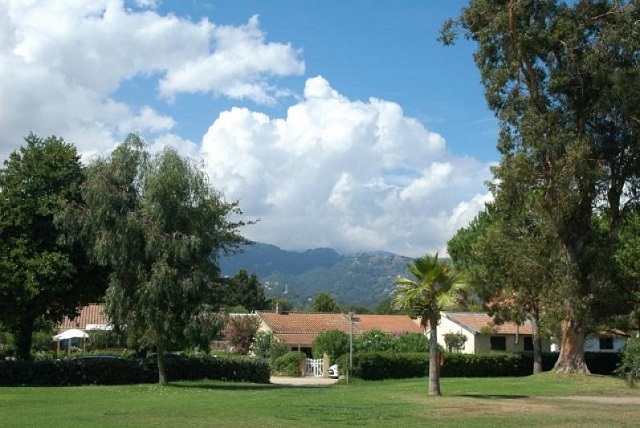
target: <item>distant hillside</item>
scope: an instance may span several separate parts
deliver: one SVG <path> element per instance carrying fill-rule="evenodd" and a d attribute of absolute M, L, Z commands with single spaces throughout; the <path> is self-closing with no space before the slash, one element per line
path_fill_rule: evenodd
<path fill-rule="evenodd" d="M 352 304 L 373 308 L 382 300 L 388 297 L 394 286 L 394 279 L 399 275 L 407 276 L 407 264 L 412 259 L 386 252 L 362 253 L 350 256 L 342 256 L 328 248 L 313 249 L 302 252 L 285 251 L 276 246 L 258 243 L 244 248 L 244 252 L 221 260 L 220 264 L 223 275 L 233 276 L 240 268 L 256 274 L 265 287 L 267 297 L 282 297 L 304 308 L 315 295 L 321 292 L 327 292 L 334 296 L 339 303 L 346 305 Z"/>

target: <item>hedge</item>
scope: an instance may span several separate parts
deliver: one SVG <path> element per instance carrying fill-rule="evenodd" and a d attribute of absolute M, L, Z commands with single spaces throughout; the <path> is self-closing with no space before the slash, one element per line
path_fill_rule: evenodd
<path fill-rule="evenodd" d="M 158 382 L 158 373 L 155 359 L 97 358 L 87 359 L 19 361 L 0 361 L 0 386 L 36 385 L 41 386 L 57 386 L 95 384 L 133 384 Z M 178 358 L 168 358 L 164 361 L 168 381 L 209 379 L 214 380 L 246 381 L 256 383 L 269 383 L 270 376 L 268 364 L 262 360 L 246 358 L 182 357 Z"/>
<path fill-rule="evenodd" d="M 521 353 L 499 353 L 475 354 L 445 353 L 444 363 L 441 369 L 441 377 L 492 377 L 525 376 L 531 375 L 533 371 L 533 356 L 531 352 Z M 367 380 L 410 378 L 428 376 L 429 357 L 427 353 L 401 353 L 379 352 L 377 353 L 357 353 L 353 355 L 353 370 L 351 375 Z M 612 375 L 619 362 L 619 354 L 611 353 L 585 353 L 585 359 L 592 374 Z M 557 353 L 543 353 L 543 370 L 548 371 L 552 369 L 558 357 Z M 348 367 L 348 355 L 339 358 L 339 367 Z M 347 371 L 341 368 L 341 372 Z"/>

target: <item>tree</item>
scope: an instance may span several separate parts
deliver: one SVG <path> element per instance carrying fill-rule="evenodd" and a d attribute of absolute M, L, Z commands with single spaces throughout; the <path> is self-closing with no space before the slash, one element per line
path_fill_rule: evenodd
<path fill-rule="evenodd" d="M 410 311 L 411 315 L 419 317 L 423 328 L 429 327 L 429 395 L 441 395 L 439 377 L 440 377 L 439 354 L 437 339 L 437 326 L 440 320 L 440 314 L 443 309 L 458 304 L 467 287 L 461 276 L 446 263 L 438 261 L 438 254 L 432 257 L 428 255 L 418 258 L 408 264 L 408 269 L 415 279 L 400 277 L 396 279 L 396 291 L 395 304 L 397 308 Z"/>
<path fill-rule="evenodd" d="M 389 297 L 380 301 L 377 305 L 374 311 L 375 314 L 386 315 L 396 315 L 401 313 L 394 306 L 394 297 Z"/>
<path fill-rule="evenodd" d="M 333 297 L 328 293 L 318 293 L 314 298 L 310 306 L 310 311 L 313 312 L 337 313 L 341 313 L 341 307 Z"/>
<path fill-rule="evenodd" d="M 334 361 L 342 355 L 349 353 L 350 347 L 350 335 L 340 330 L 328 330 L 320 333 L 316 336 L 312 343 L 312 353 L 315 358 L 322 358 L 325 353 L 329 355 L 331 361 Z"/>
<path fill-rule="evenodd" d="M 542 311 L 545 302 L 550 303 L 556 279 L 553 252 L 549 246 L 549 240 L 546 224 L 525 209 L 517 214 L 510 211 L 508 217 L 499 209 L 504 193 L 500 193 L 494 204 L 488 205 L 486 211 L 481 212 L 467 228 L 460 229 L 448 244 L 448 250 L 457 268 L 462 269 L 465 273 L 470 285 L 485 303 L 485 308 L 498 325 L 508 320 L 520 325 L 527 319 L 531 321 L 533 333 L 534 373 L 542 373 L 542 342 L 540 330 Z M 550 319 L 553 314 L 549 309 L 545 316 Z M 521 202 L 521 206 L 526 207 L 527 203 Z"/>
<path fill-rule="evenodd" d="M 90 242 L 90 254 L 101 264 L 111 269 L 106 297 L 106 312 L 117 328 L 122 329 L 128 337 L 143 346 L 153 346 L 156 350 L 160 383 L 166 383 L 164 352 L 177 346 L 194 317 L 201 313 L 202 305 L 220 303 L 213 301 L 220 291 L 220 276 L 217 264 L 218 254 L 232 251 L 245 240 L 236 232 L 241 223 L 230 222 L 228 216 L 240 213 L 235 202 L 226 202 L 210 185 L 205 174 L 197 164 L 179 156 L 175 150 L 168 147 L 152 156 L 145 149 L 145 143 L 137 136 L 131 135 L 109 155 L 90 164 L 82 191 L 86 206 L 67 212 L 65 219 L 67 223 L 77 222 L 78 238 Z"/>
<path fill-rule="evenodd" d="M 249 311 L 265 309 L 268 304 L 265 298 L 264 289 L 257 276 L 254 274 L 249 275 L 246 270 L 240 268 L 234 276 L 225 281 L 225 288 L 223 294 L 223 299 L 225 306 L 229 307 L 236 306 L 241 306 Z"/>
<path fill-rule="evenodd" d="M 234 353 L 243 354 L 248 354 L 253 344 L 261 322 L 257 316 L 246 314 L 248 315 L 239 315 L 231 316 L 224 330 L 224 337 L 227 342 L 232 348 Z"/>
<path fill-rule="evenodd" d="M 58 322 L 66 315 L 73 316 L 79 307 L 95 299 L 104 292 L 104 284 L 87 261 L 79 245 L 65 245 L 60 241 L 61 231 L 55 224 L 54 219 L 61 209 L 63 203 L 72 201 L 82 203 L 78 187 L 85 177 L 75 147 L 56 137 L 41 139 L 31 133 L 25 140 L 26 145 L 11 154 L 0 171 L 0 322 L 15 335 L 18 358 L 29 359 L 34 327 L 38 320 Z"/>
<path fill-rule="evenodd" d="M 360 335 L 355 342 L 354 349 L 355 347 L 356 352 L 376 352 L 393 351 L 396 344 L 396 339 L 391 335 L 379 330 L 369 330 Z"/>
<path fill-rule="evenodd" d="M 555 292 L 556 309 L 561 317 L 561 350 L 555 369 L 562 372 L 587 372 L 583 348 L 585 331 L 619 308 L 599 306 L 600 302 L 621 292 L 611 277 L 612 256 L 619 239 L 619 230 L 631 204 L 638 199 L 640 164 L 640 120 L 640 98 L 638 56 L 640 49 L 640 34 L 637 30 L 640 13 L 636 0 L 581 0 L 569 3 L 552 0 L 472 0 L 457 20 L 449 20 L 443 28 L 442 41 L 451 44 L 458 29 L 478 44 L 474 57 L 479 68 L 489 107 L 496 113 L 501 127 L 498 148 L 502 155 L 501 163 L 493 170 L 498 182 L 494 194 L 533 195 L 526 207 L 544 221 L 549 229 L 550 246 L 560 263 L 555 274 L 560 285 Z M 522 207 L 504 203 L 503 210 L 518 212 Z"/>
<path fill-rule="evenodd" d="M 444 339 L 446 346 L 447 352 L 453 352 L 460 353 L 464 347 L 467 340 L 467 336 L 462 333 L 448 333 L 444 335 Z"/>

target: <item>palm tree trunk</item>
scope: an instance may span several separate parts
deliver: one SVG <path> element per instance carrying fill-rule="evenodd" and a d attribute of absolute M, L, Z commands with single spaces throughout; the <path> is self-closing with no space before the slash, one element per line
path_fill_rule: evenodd
<path fill-rule="evenodd" d="M 437 340 L 437 319 L 431 319 L 429 323 L 430 331 L 429 342 L 430 346 L 429 369 L 429 395 L 441 396 L 439 378 L 440 371 L 439 362 L 439 352 Z"/>

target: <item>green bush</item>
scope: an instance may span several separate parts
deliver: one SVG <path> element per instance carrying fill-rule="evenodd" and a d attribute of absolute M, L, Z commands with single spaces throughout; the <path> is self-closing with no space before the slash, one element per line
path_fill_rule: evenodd
<path fill-rule="evenodd" d="M 120 358 L 112 356 L 94 356 L 90 357 L 60 360 L 10 361 L 0 361 L 0 386 L 29 385 L 54 386 L 93 384 L 115 384 L 154 383 L 158 381 L 157 365 L 155 359 Z M 183 357 L 173 357 L 165 360 L 168 381 L 209 379 L 218 380 L 247 381 L 257 383 L 268 383 L 270 377 L 269 366 L 263 360 L 247 358 Z"/>
<path fill-rule="evenodd" d="M 275 359 L 273 365 L 273 369 L 275 374 L 283 376 L 290 376 L 297 377 L 301 376 L 301 365 L 305 358 L 305 353 L 298 351 L 291 351 Z"/>
<path fill-rule="evenodd" d="M 328 330 L 318 334 L 312 343 L 312 353 L 315 358 L 322 358 L 325 352 L 328 354 L 332 362 L 337 360 L 342 355 L 349 353 L 350 338 L 348 334 L 339 330 Z"/>
<path fill-rule="evenodd" d="M 429 343 L 428 339 L 424 334 L 420 333 L 405 333 L 397 338 L 395 348 L 396 351 L 402 353 L 422 352 L 426 353 L 429 352 Z"/>
<path fill-rule="evenodd" d="M 441 377 L 488 377 L 527 376 L 533 373 L 533 355 L 530 351 L 521 353 L 499 353 L 477 354 L 444 353 L 444 363 L 441 369 Z M 425 352 L 409 353 L 377 352 L 379 353 L 357 353 L 353 355 L 353 369 L 351 375 L 357 377 L 368 380 L 394 378 L 406 378 L 428 376 L 429 355 Z M 605 353 L 585 353 L 585 361 L 593 374 L 609 375 L 613 374 L 619 358 L 619 354 Z M 551 353 L 544 353 L 543 358 L 543 371 L 552 370 L 559 354 Z M 349 356 L 344 354 L 338 361 L 340 367 L 348 368 Z"/>
<path fill-rule="evenodd" d="M 393 336 L 384 332 L 377 330 L 371 330 L 365 332 L 355 340 L 354 349 L 357 352 L 361 353 L 378 352 L 391 351 L 395 350 L 397 341 Z"/>

